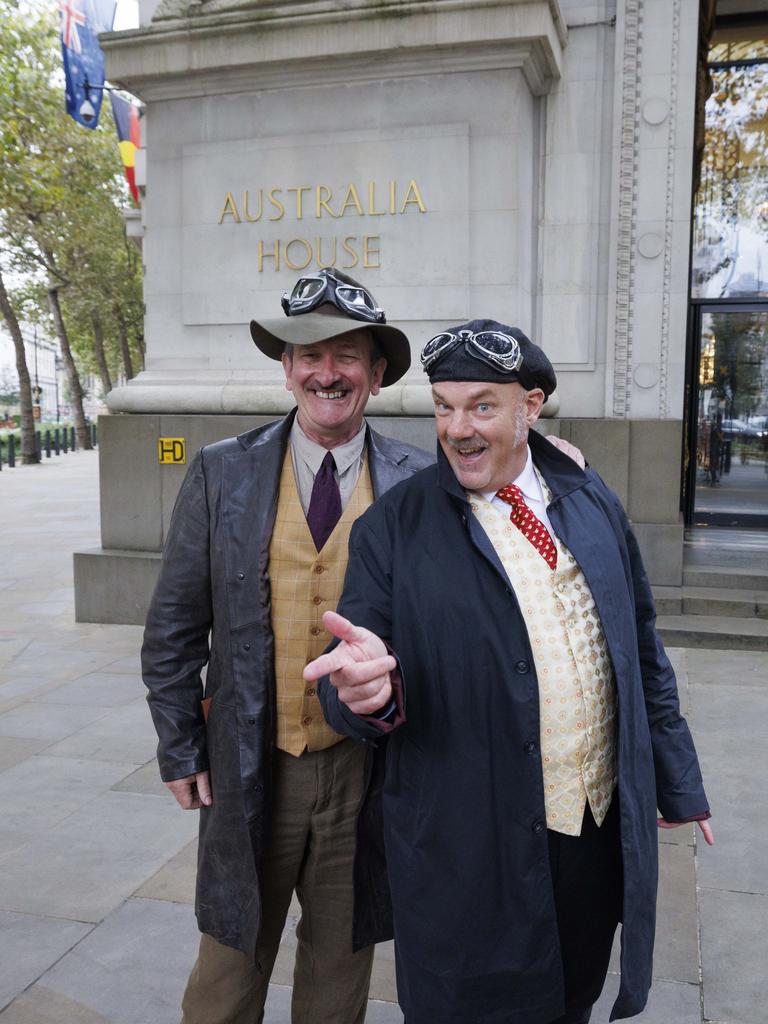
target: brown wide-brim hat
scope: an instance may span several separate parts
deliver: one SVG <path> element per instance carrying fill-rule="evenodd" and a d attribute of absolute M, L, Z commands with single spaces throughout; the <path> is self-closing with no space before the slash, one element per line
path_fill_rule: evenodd
<path fill-rule="evenodd" d="M 251 337 L 259 350 L 271 359 L 281 360 L 286 344 L 307 345 L 337 337 L 363 329 L 368 330 L 378 343 L 387 361 L 387 365 L 381 384 L 385 387 L 397 382 L 409 369 L 411 361 L 411 349 L 407 336 L 396 327 L 354 319 L 340 313 L 310 312 L 295 316 L 249 322 Z"/>

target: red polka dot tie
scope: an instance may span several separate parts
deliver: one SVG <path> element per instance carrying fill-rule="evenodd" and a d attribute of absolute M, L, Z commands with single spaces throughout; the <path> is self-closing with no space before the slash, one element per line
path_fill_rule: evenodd
<path fill-rule="evenodd" d="M 499 490 L 496 495 L 502 500 L 512 506 L 510 517 L 511 522 L 517 527 L 545 560 L 552 570 L 556 569 L 557 561 L 557 549 L 546 527 L 536 516 L 526 503 L 521 489 L 515 485 L 509 485 Z"/>

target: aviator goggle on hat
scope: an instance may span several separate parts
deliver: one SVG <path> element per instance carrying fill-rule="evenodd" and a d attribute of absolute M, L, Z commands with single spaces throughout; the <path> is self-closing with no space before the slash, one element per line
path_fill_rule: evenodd
<path fill-rule="evenodd" d="M 404 332 L 386 324 L 386 316 L 369 291 L 349 276 L 339 271 L 324 269 L 315 273 L 302 276 L 297 282 L 290 294 L 286 292 L 281 301 L 287 319 L 251 320 L 250 331 L 254 343 L 269 358 L 281 360 L 286 344 L 307 345 L 337 337 L 364 328 L 370 331 L 388 361 L 381 386 L 392 385 L 405 374 L 410 365 L 410 344 Z"/>
<path fill-rule="evenodd" d="M 547 397 L 556 389 L 556 376 L 552 366 L 542 349 L 530 341 L 521 330 L 490 320 L 473 320 L 435 336 L 426 343 L 421 352 L 422 365 L 431 383 L 446 381 L 473 381 L 493 383 L 507 383 L 518 381 L 527 391 L 539 387 Z"/>

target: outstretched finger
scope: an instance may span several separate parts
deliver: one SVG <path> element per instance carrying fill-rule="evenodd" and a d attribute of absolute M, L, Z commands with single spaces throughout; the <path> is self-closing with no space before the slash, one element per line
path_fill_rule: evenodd
<path fill-rule="evenodd" d="M 348 619 L 334 611 L 326 611 L 322 617 L 323 624 L 328 631 L 334 636 L 341 640 L 353 643 L 363 641 L 368 634 L 368 631 L 356 626 Z"/>

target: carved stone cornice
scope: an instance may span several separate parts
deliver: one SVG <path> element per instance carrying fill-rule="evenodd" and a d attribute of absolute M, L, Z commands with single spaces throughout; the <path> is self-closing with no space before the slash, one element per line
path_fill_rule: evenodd
<path fill-rule="evenodd" d="M 101 36 L 109 78 L 146 101 L 279 86 L 502 67 L 521 67 L 533 94 L 544 95 L 561 75 L 563 51 L 568 35 L 557 0 L 344 0 L 277 0 L 268 4 L 230 0 L 165 0 L 149 27 Z"/>
<path fill-rule="evenodd" d="M 662 308 L 659 379 L 659 418 L 663 420 L 669 416 L 668 397 L 670 332 L 670 307 L 671 301 L 675 183 L 675 169 L 679 66 L 680 62 L 680 35 L 681 5 L 680 0 L 672 0 L 671 80 L 670 87 L 667 141 L 667 159 L 666 172 L 664 261 L 662 289 Z"/>
<path fill-rule="evenodd" d="M 624 24 L 621 75 L 621 102 L 619 132 L 617 214 L 615 253 L 615 278 L 613 396 L 612 415 L 621 418 L 629 417 L 630 410 L 632 371 L 632 345 L 634 310 L 634 280 L 636 253 L 636 231 L 640 88 L 643 0 L 625 0 L 623 15 Z"/>

